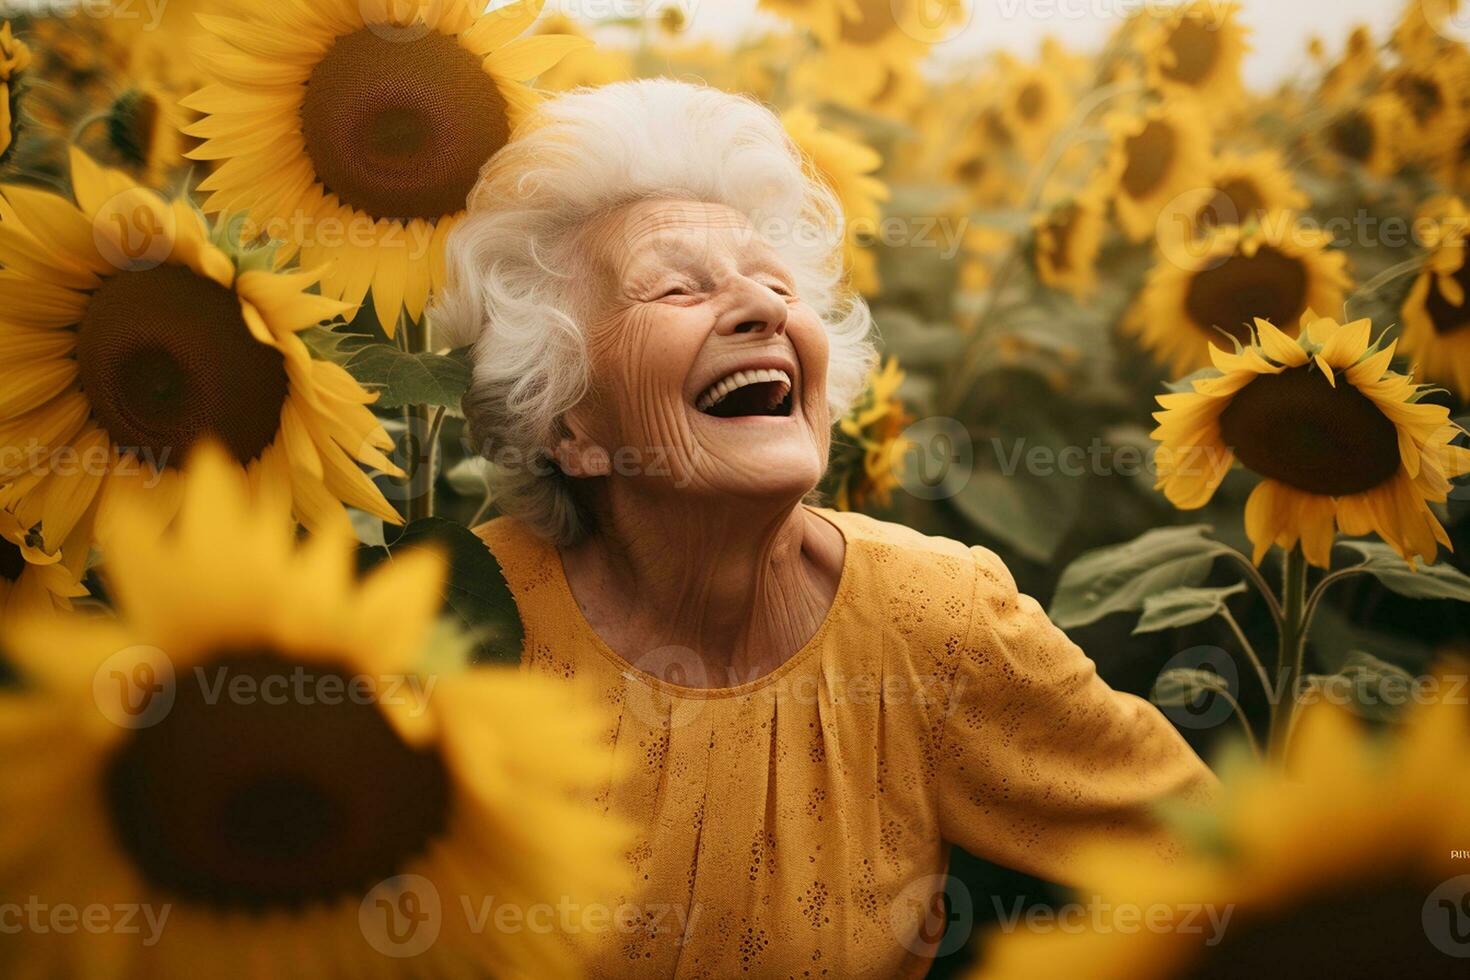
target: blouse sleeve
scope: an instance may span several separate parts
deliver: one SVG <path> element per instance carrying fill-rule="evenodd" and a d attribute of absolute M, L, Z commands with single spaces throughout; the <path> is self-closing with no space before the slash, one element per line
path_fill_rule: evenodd
<path fill-rule="evenodd" d="M 1094 663 L 1052 623 L 1035 600 L 1018 592 L 1011 574 L 995 554 L 979 547 L 972 549 L 977 564 L 976 589 L 968 641 L 962 650 L 943 730 L 938 803 L 943 837 L 979 856 L 1056 882 L 1069 883 L 1071 860 L 1079 846 L 1098 837 L 1148 844 L 1167 857 L 1171 842 L 1151 815 L 1151 803 L 1174 795 L 1202 803 L 1215 795 L 1217 780 L 1165 717 L 1146 700 L 1112 690 L 1097 674 Z"/>

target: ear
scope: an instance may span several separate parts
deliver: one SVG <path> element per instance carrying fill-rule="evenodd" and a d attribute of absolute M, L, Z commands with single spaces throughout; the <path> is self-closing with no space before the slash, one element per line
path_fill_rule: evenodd
<path fill-rule="evenodd" d="M 552 454 L 562 472 L 568 476 L 576 478 L 606 477 L 611 473 L 610 456 L 604 448 L 597 444 L 579 422 L 569 418 L 565 424 L 565 433 L 553 449 Z"/>

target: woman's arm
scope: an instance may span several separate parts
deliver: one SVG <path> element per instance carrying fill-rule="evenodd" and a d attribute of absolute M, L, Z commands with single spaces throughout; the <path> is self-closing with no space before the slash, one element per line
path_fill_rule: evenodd
<path fill-rule="evenodd" d="M 1035 599 L 1019 593 L 1007 568 L 990 550 L 976 547 L 976 592 L 968 641 L 962 650 L 944 726 L 938 787 L 941 829 L 946 839 L 990 860 L 1056 881 L 1070 881 L 1069 863 L 1080 845 L 1101 837 L 1149 842 L 1165 853 L 1172 845 L 1151 814 L 1151 805 L 1161 799 L 1177 795 L 1204 803 L 1218 787 L 1214 776 L 1156 708 L 1140 698 L 1111 690 L 1096 673 L 1095 665 L 1046 615 Z"/>

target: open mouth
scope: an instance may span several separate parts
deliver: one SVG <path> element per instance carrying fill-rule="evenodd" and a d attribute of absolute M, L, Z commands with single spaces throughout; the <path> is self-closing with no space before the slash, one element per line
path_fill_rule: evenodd
<path fill-rule="evenodd" d="M 777 369 L 756 369 L 736 372 L 712 384 L 697 400 L 695 405 L 702 413 L 717 418 L 762 417 L 790 417 L 792 410 L 792 385 L 790 377 L 785 371 Z"/>

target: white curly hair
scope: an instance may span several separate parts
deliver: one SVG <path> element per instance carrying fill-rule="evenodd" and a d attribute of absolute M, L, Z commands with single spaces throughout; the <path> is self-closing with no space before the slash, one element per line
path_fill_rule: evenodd
<path fill-rule="evenodd" d="M 773 112 L 750 99 L 683 82 L 644 79 L 575 91 L 548 100 L 524 123 L 514 140 L 488 163 L 468 201 L 466 216 L 446 239 L 447 285 L 429 312 L 436 345 L 473 348 L 473 379 L 462 404 L 473 449 L 491 461 L 490 486 L 498 508 L 559 545 L 577 540 L 589 528 L 589 517 L 549 454 L 564 432 L 562 420 L 588 390 L 587 340 L 578 303 L 585 268 L 575 251 L 579 232 L 597 217 L 645 199 L 691 200 L 724 205 L 747 215 L 790 267 L 798 293 L 821 317 L 830 334 L 828 399 L 835 420 L 858 398 L 876 357 L 867 304 L 845 286 L 842 271 L 843 216 L 828 186 L 810 169 Z"/>

